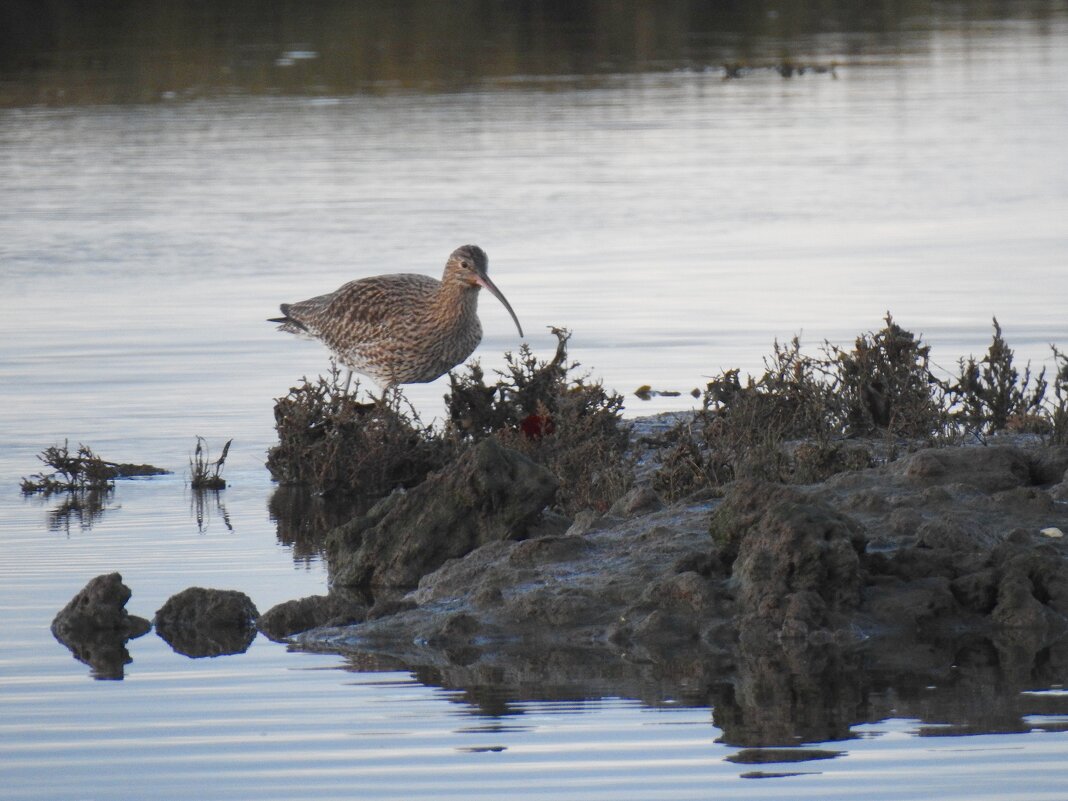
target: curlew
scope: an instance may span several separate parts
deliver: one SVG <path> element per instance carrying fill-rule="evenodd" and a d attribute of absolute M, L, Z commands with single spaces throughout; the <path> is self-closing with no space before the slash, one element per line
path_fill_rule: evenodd
<path fill-rule="evenodd" d="M 349 387 L 352 371 L 368 376 L 386 392 L 399 384 L 431 382 L 467 359 L 481 341 L 482 328 L 477 315 L 478 290 L 484 286 L 505 306 L 523 337 L 522 327 L 508 301 L 487 275 L 488 260 L 484 251 L 476 245 L 463 245 L 451 253 L 440 281 L 421 274 L 388 274 L 351 281 L 331 293 L 280 306 L 283 316 L 269 320 L 280 324 L 278 330 L 322 341 L 349 371 L 345 389 Z"/>

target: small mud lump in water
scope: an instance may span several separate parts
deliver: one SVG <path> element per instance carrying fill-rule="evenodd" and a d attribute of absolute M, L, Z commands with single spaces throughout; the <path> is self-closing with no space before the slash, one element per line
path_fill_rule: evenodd
<path fill-rule="evenodd" d="M 131 592 L 118 572 L 95 577 L 56 615 L 51 625 L 52 634 L 73 653 L 75 658 L 91 666 L 95 677 L 105 679 L 122 679 L 124 674 L 124 666 L 132 660 L 125 646 L 128 640 L 141 636 L 151 629 L 150 621 L 127 613 L 125 605 L 131 596 Z"/>
<path fill-rule="evenodd" d="M 155 615 L 156 632 L 177 652 L 195 658 L 245 652 L 256 635 L 255 622 L 259 615 L 254 603 L 242 592 L 191 587 L 169 598 Z"/>

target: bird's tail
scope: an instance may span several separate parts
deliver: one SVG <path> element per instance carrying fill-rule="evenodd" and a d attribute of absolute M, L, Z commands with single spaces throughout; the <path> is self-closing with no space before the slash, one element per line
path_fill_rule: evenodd
<path fill-rule="evenodd" d="M 279 323 L 279 331 L 300 335 L 306 335 L 310 333 L 308 328 L 303 323 L 289 315 L 290 304 L 282 304 L 280 308 L 284 316 L 275 318 L 268 318 L 268 322 Z"/>

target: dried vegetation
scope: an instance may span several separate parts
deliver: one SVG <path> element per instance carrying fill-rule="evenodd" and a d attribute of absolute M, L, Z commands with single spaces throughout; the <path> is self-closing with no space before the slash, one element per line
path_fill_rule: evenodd
<path fill-rule="evenodd" d="M 473 442 L 491 436 L 551 470 L 562 482 L 557 498 L 558 507 L 568 515 L 589 507 L 604 511 L 631 486 L 632 474 L 627 456 L 628 432 L 622 421 L 623 398 L 580 371 L 578 362 L 568 362 L 567 345 L 571 332 L 553 327 L 558 344 L 553 358 L 543 362 L 524 344 L 517 354 L 506 354 L 506 370 L 498 374 L 498 380 L 488 384 L 478 363 L 468 366 L 466 374 L 450 374 L 450 393 L 445 397 L 449 416 L 448 436 L 457 443 Z"/>
<path fill-rule="evenodd" d="M 204 437 L 196 436 L 197 443 L 195 450 L 189 461 L 190 469 L 190 485 L 193 490 L 220 490 L 226 487 L 226 481 L 222 478 L 221 473 L 232 442 L 232 438 L 226 442 L 218 459 L 212 460 Z"/>
<path fill-rule="evenodd" d="M 929 346 L 919 337 L 899 326 L 888 312 L 883 329 L 858 336 L 851 351 L 825 342 L 818 356 L 803 355 L 797 336 L 786 345 L 775 342 L 762 375 L 741 380 L 738 370 L 725 371 L 708 382 L 702 396 L 702 406 L 692 421 L 675 428 L 661 454 L 661 465 L 654 477 L 654 487 L 671 499 L 741 478 L 759 478 L 783 482 L 806 483 L 822 480 L 835 473 L 894 458 L 904 449 L 955 442 L 966 436 L 981 438 L 999 432 L 1038 434 L 1055 444 L 1068 442 L 1068 358 L 1052 345 L 1057 373 L 1048 383 L 1043 370 L 1033 377 L 1028 363 L 1019 371 L 996 318 L 992 343 L 983 358 L 961 359 L 957 376 L 948 382 L 933 374 Z"/>
<path fill-rule="evenodd" d="M 858 336 L 849 350 L 825 341 L 816 355 L 803 354 L 799 338 L 774 344 L 761 375 L 743 377 L 738 370 L 723 371 L 706 384 L 697 413 L 663 437 L 652 484 L 667 500 L 715 488 L 742 477 L 790 483 L 815 483 L 844 470 L 864 468 L 918 447 L 950 443 L 1004 431 L 1039 435 L 1053 443 L 1068 443 L 1068 357 L 1053 347 L 1056 374 L 1047 381 L 1044 370 L 1033 376 L 1028 364 L 1019 369 L 995 318 L 993 339 L 985 356 L 960 360 L 958 376 L 939 378 L 924 339 L 899 326 L 888 312 L 883 328 Z M 551 470 L 562 481 L 555 508 L 570 515 L 587 508 L 604 511 L 634 483 L 634 456 L 629 449 L 629 430 L 621 418 L 623 400 L 567 360 L 568 331 L 553 328 L 558 344 L 553 357 L 542 361 L 526 346 L 506 355 L 505 369 L 488 378 L 477 361 L 451 374 L 445 425 L 426 426 L 398 391 L 374 403 L 360 403 L 342 390 L 339 373 L 303 383 L 277 402 L 275 410 L 279 442 L 269 453 L 268 466 L 280 484 L 304 486 L 327 498 L 372 498 L 418 484 L 433 471 L 445 469 L 473 444 L 490 436 Z"/>
<path fill-rule="evenodd" d="M 377 402 L 361 403 L 357 400 L 358 386 L 347 394 L 336 365 L 329 374 L 310 381 L 306 378 L 275 404 L 275 419 L 279 442 L 268 451 L 267 466 L 274 479 L 285 485 L 303 485 L 324 496 L 348 495 L 379 496 L 401 487 L 411 487 L 421 482 L 430 473 L 446 464 L 449 449 L 440 434 L 422 423 L 401 392 L 394 392 Z"/>
<path fill-rule="evenodd" d="M 114 479 L 165 474 L 169 472 L 154 466 L 110 462 L 103 460 L 87 446 L 81 444 L 75 452 L 70 451 L 68 440 L 61 446 L 49 446 L 37 457 L 52 472 L 42 472 L 21 479 L 21 489 L 24 494 L 40 494 L 46 497 L 58 492 L 107 492 L 114 488 Z"/>
<path fill-rule="evenodd" d="M 559 344 L 551 360 L 539 360 L 526 344 L 516 353 L 506 354 L 506 369 L 489 380 L 477 361 L 450 376 L 450 392 L 446 395 L 447 421 L 442 427 L 424 425 L 399 390 L 374 403 L 358 403 L 354 394 L 345 394 L 338 370 L 313 382 L 306 379 L 276 403 L 275 412 L 279 443 L 268 453 L 268 466 L 274 478 L 285 485 L 303 485 L 324 496 L 383 496 L 396 488 L 416 486 L 432 471 L 444 469 L 472 445 L 490 436 L 552 470 L 563 482 L 556 504 L 568 514 L 586 507 L 605 509 L 629 487 L 630 475 L 625 454 L 629 437 L 621 419 L 623 398 L 578 372 L 579 364 L 567 362 L 568 331 L 554 329 Z"/>

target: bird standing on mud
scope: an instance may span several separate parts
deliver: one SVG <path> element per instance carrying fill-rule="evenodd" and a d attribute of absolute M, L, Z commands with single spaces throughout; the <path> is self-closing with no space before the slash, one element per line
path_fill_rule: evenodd
<path fill-rule="evenodd" d="M 441 281 L 421 274 L 389 274 L 351 281 L 334 292 L 280 307 L 284 316 L 269 321 L 280 323 L 279 330 L 322 341 L 349 370 L 346 391 L 353 371 L 368 376 L 385 391 L 399 384 L 431 382 L 467 359 L 481 341 L 482 329 L 476 312 L 479 289 L 485 287 L 505 306 L 523 337 L 522 328 L 510 304 L 487 275 L 488 260 L 484 251 L 476 245 L 463 245 L 450 254 Z"/>

